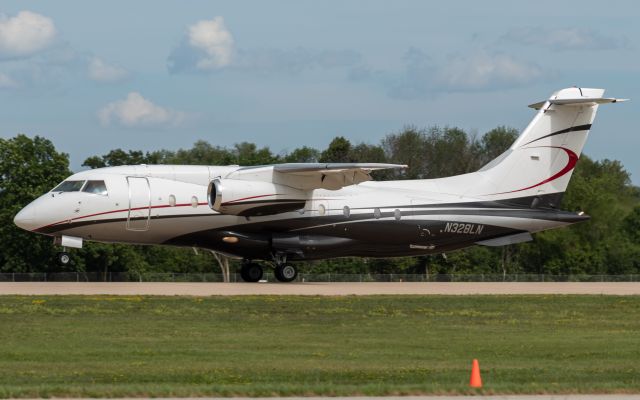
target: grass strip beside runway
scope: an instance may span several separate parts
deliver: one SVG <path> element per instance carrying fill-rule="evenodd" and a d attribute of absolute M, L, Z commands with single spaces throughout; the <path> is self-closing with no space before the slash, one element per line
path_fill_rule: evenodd
<path fill-rule="evenodd" d="M 347 296 L 337 297 L 259 296 L 226 297 L 60 296 L 0 296 L 0 397 L 83 397 L 171 396 L 372 395 L 470 393 L 467 387 L 472 358 L 479 358 L 486 393 L 640 393 L 640 296 Z"/>

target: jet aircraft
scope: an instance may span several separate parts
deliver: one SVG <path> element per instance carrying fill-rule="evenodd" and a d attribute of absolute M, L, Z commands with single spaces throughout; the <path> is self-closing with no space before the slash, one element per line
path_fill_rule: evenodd
<path fill-rule="evenodd" d="M 142 165 L 110 167 L 78 172 L 22 209 L 13 221 L 23 229 L 54 237 L 56 243 L 67 248 L 82 248 L 83 241 L 184 246 L 207 249 L 242 259 L 241 276 L 247 282 L 257 282 L 263 277 L 263 265 L 273 267 L 278 281 L 289 282 L 297 278 L 296 261 L 352 256 L 367 257 L 413 256 L 446 252 L 474 245 L 500 246 L 533 240 L 531 233 L 565 226 L 589 219 L 584 213 L 559 210 L 561 200 L 585 143 L 599 105 L 623 100 L 603 97 L 605 90 L 573 87 L 557 91 L 545 100 L 529 106 L 539 111 L 507 151 L 476 172 L 438 179 L 372 181 L 370 173 L 376 170 L 405 168 L 405 165 L 369 163 L 294 163 L 246 167 L 234 165 L 228 166 Z M 69 254 L 60 252 L 60 263 L 69 263 Z"/>

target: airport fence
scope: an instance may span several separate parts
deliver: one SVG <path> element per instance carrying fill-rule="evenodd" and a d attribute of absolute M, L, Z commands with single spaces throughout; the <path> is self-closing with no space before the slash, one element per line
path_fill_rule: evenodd
<path fill-rule="evenodd" d="M 302 273 L 297 277 L 297 282 L 640 282 L 640 274 L 608 275 L 585 275 L 581 274 L 567 275 L 535 274 L 368 274 Z M 223 275 L 215 273 L 147 273 L 125 272 L 58 272 L 54 273 L 0 273 L 0 282 L 223 282 Z M 277 281 L 272 272 L 265 272 L 264 281 L 271 282 Z M 231 282 L 242 282 L 240 275 L 233 273 L 229 277 Z"/>

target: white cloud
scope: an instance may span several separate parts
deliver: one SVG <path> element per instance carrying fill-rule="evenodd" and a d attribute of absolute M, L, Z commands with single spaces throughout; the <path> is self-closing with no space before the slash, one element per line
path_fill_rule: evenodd
<path fill-rule="evenodd" d="M 4 73 L 0 72 L 0 89 L 9 89 L 14 88 L 18 86 L 18 83 L 8 75 Z"/>
<path fill-rule="evenodd" d="M 98 117 L 103 125 L 108 125 L 115 122 L 127 127 L 147 127 L 168 125 L 173 126 L 179 125 L 184 120 L 186 115 L 184 112 L 176 111 L 156 105 L 143 97 L 139 92 L 130 92 L 126 99 L 113 102 L 108 104 L 99 111 Z"/>
<path fill-rule="evenodd" d="M 580 28 L 569 28 L 571 27 L 550 29 L 539 27 L 520 27 L 509 30 L 501 39 L 504 41 L 516 43 L 521 45 L 546 47 L 557 51 L 566 50 L 602 50 L 619 48 L 624 44 L 621 40 L 611 37 L 606 36 L 592 29 Z"/>
<path fill-rule="evenodd" d="M 199 21 L 189 26 L 179 45 L 173 49 L 167 60 L 167 66 L 170 73 L 208 73 L 224 69 L 271 75 L 276 74 L 298 74 L 304 71 L 317 68 L 324 69 L 339 68 L 353 66 L 359 63 L 362 55 L 354 51 L 348 50 L 313 50 L 300 47 L 292 49 L 237 49 L 233 36 L 226 26 L 222 17 L 218 16 L 210 20 Z"/>
<path fill-rule="evenodd" d="M 5 15 L 0 15 L 0 58 L 6 59 L 27 57 L 40 51 L 52 44 L 57 32 L 52 19 L 39 14 L 28 11 L 22 11 L 14 17 L 9 18 Z"/>
<path fill-rule="evenodd" d="M 378 83 L 386 87 L 391 97 L 406 99 L 426 97 L 448 92 L 462 92 L 500 89 L 520 86 L 538 81 L 544 77 L 543 71 L 537 64 L 517 59 L 509 55 L 504 54 L 481 51 L 467 55 L 458 54 L 443 60 L 434 59 L 420 49 L 411 48 L 404 54 L 404 68 L 400 71 L 383 71 L 360 68 L 352 69 L 349 77 L 353 81 Z"/>
<path fill-rule="evenodd" d="M 232 34 L 226 27 L 222 17 L 218 16 L 210 20 L 201 20 L 192 25 L 187 28 L 187 32 L 180 45 L 173 50 L 168 60 L 168 67 L 171 72 L 192 71 L 210 71 L 219 69 L 227 66 L 232 63 L 234 50 L 234 40 Z"/>
<path fill-rule="evenodd" d="M 99 58 L 94 56 L 89 60 L 88 67 L 88 75 L 90 79 L 99 82 L 109 83 L 118 82 L 124 80 L 129 77 L 129 72 L 125 69 L 119 66 L 107 64 L 106 62 Z"/>
<path fill-rule="evenodd" d="M 211 20 L 206 20 L 200 21 L 188 28 L 188 40 L 190 45 L 195 48 L 203 51 L 208 57 L 199 60 L 196 67 L 203 70 L 219 68 L 231 64 L 234 42 L 231 33 L 226 29 L 223 18 L 219 16 Z"/>
<path fill-rule="evenodd" d="M 453 57 L 438 73 L 438 83 L 449 89 L 456 90 L 474 90 L 490 88 L 507 87 L 517 86 L 535 81 L 542 76 L 542 70 L 536 64 L 525 62 L 504 54 L 491 54 L 480 52 L 469 57 L 465 56 Z"/>

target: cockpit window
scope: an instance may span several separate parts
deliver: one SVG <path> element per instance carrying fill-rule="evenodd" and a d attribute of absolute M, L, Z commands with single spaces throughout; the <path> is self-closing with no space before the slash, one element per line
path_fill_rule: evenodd
<path fill-rule="evenodd" d="M 107 189 L 104 181 L 92 180 L 88 180 L 82 191 L 84 192 L 103 195 L 107 196 Z"/>
<path fill-rule="evenodd" d="M 80 191 L 85 181 L 74 181 L 68 180 L 70 181 L 64 181 L 52 190 L 52 192 L 71 192 Z"/>

